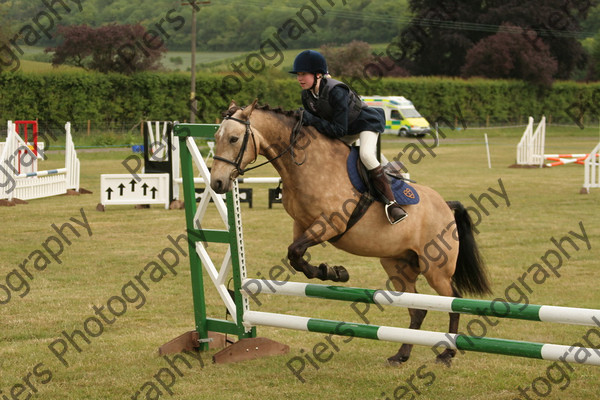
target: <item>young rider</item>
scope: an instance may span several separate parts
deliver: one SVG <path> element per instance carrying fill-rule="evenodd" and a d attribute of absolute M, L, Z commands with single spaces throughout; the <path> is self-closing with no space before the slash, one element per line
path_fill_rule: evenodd
<path fill-rule="evenodd" d="M 329 137 L 341 140 L 350 145 L 360 138 L 360 157 L 362 162 L 367 168 L 371 182 L 384 199 L 386 203 L 386 215 L 391 224 L 397 223 L 404 219 L 407 215 L 400 205 L 396 204 L 390 185 L 376 156 L 376 151 L 378 135 L 384 131 L 385 121 L 383 110 L 369 107 L 363 102 L 358 95 L 345 84 L 329 77 L 325 58 L 318 52 L 311 50 L 305 50 L 297 55 L 294 62 L 292 73 L 297 75 L 297 79 L 302 89 L 302 102 L 305 109 L 303 113 L 303 123 L 314 127 L 323 134 Z"/>

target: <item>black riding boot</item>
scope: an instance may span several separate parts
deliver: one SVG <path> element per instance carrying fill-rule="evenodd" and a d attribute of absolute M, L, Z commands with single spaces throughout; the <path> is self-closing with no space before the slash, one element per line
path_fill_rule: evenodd
<path fill-rule="evenodd" d="M 403 208 L 396 203 L 392 190 L 382 167 L 379 166 L 369 171 L 368 170 L 370 179 L 376 190 L 383 198 L 386 204 L 385 209 L 387 218 L 391 224 L 396 224 L 406 218 L 407 214 Z"/>

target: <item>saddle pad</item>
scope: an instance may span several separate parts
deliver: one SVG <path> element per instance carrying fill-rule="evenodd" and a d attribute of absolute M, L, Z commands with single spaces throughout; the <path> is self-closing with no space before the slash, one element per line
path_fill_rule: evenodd
<path fill-rule="evenodd" d="M 406 205 L 417 204 L 420 200 L 417 190 L 406 182 L 406 181 L 392 177 L 388 175 L 387 176 L 391 183 L 391 187 L 397 203 L 401 205 Z M 347 160 L 347 169 L 349 178 L 356 190 L 362 193 L 366 192 L 368 189 L 367 185 L 363 182 L 358 169 L 359 161 L 359 151 L 358 147 L 352 147 Z"/>

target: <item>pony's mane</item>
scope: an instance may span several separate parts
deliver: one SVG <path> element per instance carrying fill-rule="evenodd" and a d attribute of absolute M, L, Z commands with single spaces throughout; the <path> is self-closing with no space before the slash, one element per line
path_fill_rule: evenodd
<path fill-rule="evenodd" d="M 286 116 L 295 116 L 297 111 L 298 110 L 286 110 L 280 107 L 274 108 L 273 108 L 268 104 L 267 104 L 260 106 L 260 105 L 255 108 L 258 109 L 265 111 L 271 111 L 277 114 L 280 114 Z"/>
<path fill-rule="evenodd" d="M 280 107 L 273 108 L 268 104 L 263 105 L 258 105 L 254 108 L 263 111 L 268 111 L 273 112 L 277 114 L 290 117 L 291 116 L 295 116 L 297 111 L 295 110 L 286 110 Z M 224 117 L 230 117 L 243 107 L 235 106 L 226 111 L 221 115 Z"/>

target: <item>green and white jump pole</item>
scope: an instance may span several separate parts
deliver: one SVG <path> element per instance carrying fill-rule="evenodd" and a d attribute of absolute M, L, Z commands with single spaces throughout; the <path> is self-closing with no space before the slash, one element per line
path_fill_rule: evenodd
<path fill-rule="evenodd" d="M 488 301 L 390 291 L 260 279 L 245 279 L 242 283 L 242 290 L 245 295 L 256 299 L 259 294 L 269 294 L 295 296 L 386 305 L 447 312 L 455 312 L 476 315 L 487 315 L 505 318 L 594 326 L 600 327 L 600 310 L 564 307 L 509 303 L 502 301 Z M 440 346 L 465 351 L 473 351 L 554 361 L 563 361 L 600 366 L 600 350 L 580 347 L 491 338 L 382 326 L 319 319 L 261 312 L 249 311 L 244 314 L 244 323 L 248 326 L 264 325 L 282 328 L 412 344 L 434 347 Z"/>
<path fill-rule="evenodd" d="M 355 337 L 428 346 L 433 347 L 441 346 L 452 349 L 540 359 L 552 361 L 561 361 L 600 366 L 600 350 L 571 346 L 560 345 L 471 336 L 460 334 L 453 334 L 403 328 L 353 323 L 263 312 L 249 311 L 244 314 L 244 322 L 252 326 L 266 326 Z"/>
<path fill-rule="evenodd" d="M 368 303 L 373 304 L 406 307 L 418 309 L 491 316 L 505 318 L 579 325 L 596 326 L 600 327 L 600 310 L 590 309 L 516 303 L 512 303 L 499 299 L 493 301 L 465 299 L 461 298 L 382 290 L 378 290 L 283 281 L 256 279 L 244 279 L 242 283 L 243 293 L 248 296 L 254 298 L 259 294 L 274 294 Z"/>

